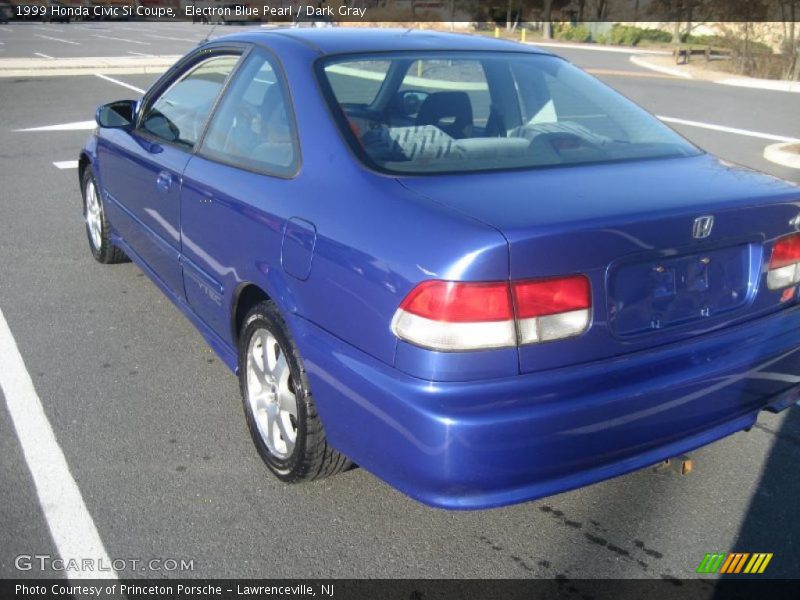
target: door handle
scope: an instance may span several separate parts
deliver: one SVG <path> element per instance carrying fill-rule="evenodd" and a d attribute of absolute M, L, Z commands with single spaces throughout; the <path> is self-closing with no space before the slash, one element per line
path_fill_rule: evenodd
<path fill-rule="evenodd" d="M 158 175 L 156 180 L 156 184 L 159 190 L 166 192 L 170 189 L 172 182 L 172 176 L 167 172 L 162 171 Z"/>

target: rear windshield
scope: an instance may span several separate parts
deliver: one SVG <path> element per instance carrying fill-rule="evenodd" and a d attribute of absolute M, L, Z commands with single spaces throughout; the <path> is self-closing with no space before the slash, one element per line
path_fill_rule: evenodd
<path fill-rule="evenodd" d="M 445 52 L 413 53 L 403 52 L 329 58 L 318 67 L 326 94 L 343 132 L 355 150 L 370 166 L 393 173 L 424 173 L 465 172 L 697 155 L 700 151 L 648 113 L 581 70 L 556 57 L 524 53 L 488 52 Z"/>

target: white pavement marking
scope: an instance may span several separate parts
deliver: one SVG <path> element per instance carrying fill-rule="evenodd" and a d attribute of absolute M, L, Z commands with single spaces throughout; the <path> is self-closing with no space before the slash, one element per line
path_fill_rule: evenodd
<path fill-rule="evenodd" d="M 53 59 L 53 57 L 42 53 L 36 52 L 34 52 L 34 54 L 40 57 L 48 59 Z"/>
<path fill-rule="evenodd" d="M 139 93 L 144 94 L 145 90 L 126 83 L 105 75 L 99 73 L 95 73 L 96 76 L 107 81 L 114 83 Z"/>
<path fill-rule="evenodd" d="M 131 51 L 127 51 L 128 54 L 139 56 L 146 57 L 154 56 L 155 55 L 144 53 L 135 52 Z"/>
<path fill-rule="evenodd" d="M 70 169 L 74 169 L 78 168 L 78 162 L 80 161 L 74 160 L 70 160 L 68 161 L 56 161 L 52 163 L 55 167 L 61 170 Z"/>
<path fill-rule="evenodd" d="M 39 34 L 33 34 L 37 37 L 44 39 L 61 42 L 64 43 L 74 45 L 82 45 L 78 42 L 72 41 Z"/>
<path fill-rule="evenodd" d="M 150 45 L 150 43 L 141 41 L 124 38 L 102 35 L 94 34 L 93 37 L 125 42 L 130 43 L 141 45 Z"/>
<path fill-rule="evenodd" d="M 659 65 L 654 65 L 641 59 L 639 56 L 631 56 L 629 59 L 632 63 L 640 67 L 682 78 L 689 79 L 693 79 L 693 76 L 689 72 L 683 71 L 677 68 L 673 68 Z"/>
<path fill-rule="evenodd" d="M 62 131 L 76 131 L 91 130 L 96 127 L 96 122 L 93 120 L 89 121 L 83 121 L 60 124 L 36 127 L 13 130 L 16 132 L 39 132 Z"/>
<path fill-rule="evenodd" d="M 159 35 L 153 34 L 143 34 L 147 37 L 151 38 L 168 40 L 175 41 L 190 43 L 194 43 L 205 38 L 191 38 L 193 39 L 186 38 L 182 38 L 166 36 Z"/>
<path fill-rule="evenodd" d="M 735 128 L 719 125 L 659 115 L 657 117 L 664 122 L 694 127 L 751 137 L 777 141 L 787 142 L 800 141 L 799 139 L 784 136 Z"/>
<path fill-rule="evenodd" d="M 65 30 L 52 27 L 40 26 L 32 26 L 36 29 L 45 31 L 61 33 L 65 32 Z"/>
<path fill-rule="evenodd" d="M 110 561 L 93 520 L 89 513 L 53 431 L 15 341 L 3 314 L 0 309 L 0 362 L 4 366 L 0 370 L 0 384 L 24 457 L 32 476 L 40 504 L 59 555 L 66 562 L 73 560 L 78 570 L 67 570 L 66 574 L 72 579 L 85 579 L 92 578 L 117 579 L 116 571 L 88 571 L 83 566 L 83 559 L 90 558 L 111 565 Z"/>

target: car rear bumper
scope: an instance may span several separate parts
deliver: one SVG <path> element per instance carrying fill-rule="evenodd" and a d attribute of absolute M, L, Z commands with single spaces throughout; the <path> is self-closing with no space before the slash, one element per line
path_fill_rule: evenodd
<path fill-rule="evenodd" d="M 747 324 L 660 348 L 595 363 L 499 379 L 465 382 L 431 382 L 413 378 L 360 352 L 305 320 L 294 318 L 291 324 L 304 359 L 318 408 L 331 443 L 363 467 L 419 501 L 450 509 L 474 509 L 505 505 L 547 496 L 642 468 L 709 443 L 752 425 L 761 409 L 782 410 L 798 400 L 800 386 L 800 306 Z"/>

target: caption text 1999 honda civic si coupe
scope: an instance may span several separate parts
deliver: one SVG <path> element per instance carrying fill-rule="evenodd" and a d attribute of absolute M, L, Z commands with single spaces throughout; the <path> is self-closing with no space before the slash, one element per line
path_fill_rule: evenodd
<path fill-rule="evenodd" d="M 518 44 L 472 36 L 396 30 L 305 29 L 238 34 L 203 44 L 177 63 L 138 101 L 115 102 L 97 109 L 98 127 L 79 156 L 88 240 L 98 262 L 132 259 L 190 319 L 225 363 L 239 375 L 246 419 L 256 446 L 271 472 L 288 482 L 319 478 L 358 464 L 425 504 L 451 508 L 484 508 L 537 498 L 645 467 L 752 426 L 761 409 L 782 410 L 797 400 L 800 368 L 800 189 L 784 181 L 721 162 L 690 144 L 649 114 L 561 58 Z"/>

